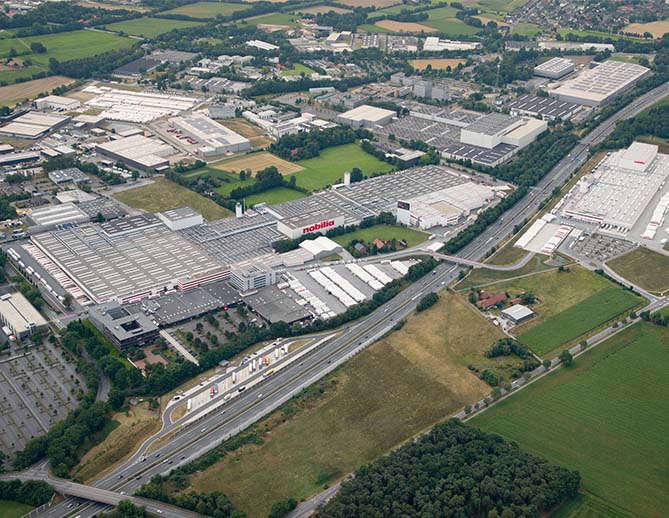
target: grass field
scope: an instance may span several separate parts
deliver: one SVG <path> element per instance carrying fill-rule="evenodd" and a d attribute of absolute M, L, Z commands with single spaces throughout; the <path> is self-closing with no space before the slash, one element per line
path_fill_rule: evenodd
<path fill-rule="evenodd" d="M 519 335 L 518 340 L 532 348 L 538 354 L 545 354 L 555 349 L 561 345 L 569 343 L 581 336 L 614 318 L 625 313 L 641 303 L 644 299 L 628 291 L 623 290 L 616 286 L 608 286 L 579 303 L 567 309 L 528 331 Z"/>
<path fill-rule="evenodd" d="M 357 230 L 353 232 L 333 238 L 333 240 L 342 246 L 345 246 L 353 240 L 361 240 L 365 242 L 370 242 L 375 239 L 386 240 L 390 240 L 394 239 L 406 241 L 408 248 L 417 245 L 427 240 L 429 234 L 405 227 L 386 225 L 375 225 L 370 227 Z"/>
<path fill-rule="evenodd" d="M 374 25 L 395 33 L 427 33 L 436 32 L 437 29 L 420 23 L 410 22 L 403 22 L 391 20 L 382 20 L 375 23 Z"/>
<path fill-rule="evenodd" d="M 23 82 L 19 84 L 0 87 L 0 104 L 5 105 L 11 105 L 16 102 L 25 99 L 31 99 L 41 93 L 47 93 L 60 86 L 70 84 L 76 80 L 63 76 L 53 76 L 45 78 Z M 0 71 L 0 76 L 3 74 Z"/>
<path fill-rule="evenodd" d="M 457 285 L 457 290 L 486 285 L 496 283 L 524 275 L 545 271 L 552 267 L 544 264 L 545 256 L 534 256 L 525 266 L 516 270 L 508 271 L 502 271 L 483 269 L 474 269 L 461 283 Z M 491 264 L 512 264 L 512 262 L 508 263 L 504 263 L 495 261 Z"/>
<path fill-rule="evenodd" d="M 521 22 L 513 26 L 512 33 L 527 36 L 531 38 L 538 34 L 542 32 L 541 27 L 530 23 L 523 23 Z"/>
<path fill-rule="evenodd" d="M 269 205 L 274 205 L 288 201 L 301 198 L 307 195 L 295 190 L 283 187 L 278 187 L 258 194 L 252 195 L 246 198 L 246 203 L 249 207 L 255 204 L 266 202 Z"/>
<path fill-rule="evenodd" d="M 298 8 L 295 12 L 303 14 L 320 14 L 327 13 L 332 11 L 338 14 L 341 14 L 351 12 L 349 9 L 345 9 L 340 7 L 329 6 L 325 5 L 318 5 L 320 6 L 315 6 L 303 8 Z"/>
<path fill-rule="evenodd" d="M 604 32 L 587 30 L 579 30 L 564 28 L 562 29 L 558 29 L 558 33 L 564 37 L 571 33 L 578 36 L 592 36 L 604 38 L 621 39 L 631 40 L 635 41 L 639 41 L 639 38 Z"/>
<path fill-rule="evenodd" d="M 217 2 L 199 2 L 185 5 L 164 12 L 161 14 L 172 14 L 188 16 L 192 18 L 207 19 L 215 18 L 219 15 L 228 16 L 236 12 L 249 9 L 249 5 L 244 4 Z"/>
<path fill-rule="evenodd" d="M 286 13 L 277 12 L 279 13 L 271 13 L 244 19 L 245 22 L 251 25 L 278 25 L 291 27 L 296 26 L 296 16 Z"/>
<path fill-rule="evenodd" d="M 300 75 L 303 73 L 308 76 L 316 72 L 315 71 L 304 65 L 300 63 L 295 63 L 289 68 L 282 70 L 281 73 L 282 76 L 291 76 Z"/>
<path fill-rule="evenodd" d="M 21 38 L 0 39 L 0 57 L 6 57 L 12 47 L 21 55 L 20 59 L 30 58 L 34 65 L 47 69 L 50 57 L 63 61 L 87 57 L 113 50 L 132 46 L 133 40 L 116 35 L 97 31 L 78 30 L 74 31 Z M 47 52 L 42 54 L 32 54 L 29 47 L 32 42 L 40 42 L 47 48 Z"/>
<path fill-rule="evenodd" d="M 0 500 L 0 515 L 4 518 L 20 518 L 35 508 L 30 505 L 17 502 L 4 500 Z"/>
<path fill-rule="evenodd" d="M 166 179 L 158 179 L 152 184 L 119 192 L 113 196 L 120 201 L 132 207 L 150 212 L 157 212 L 185 206 L 189 206 L 198 211 L 209 221 L 229 216 L 231 212 L 199 194 Z"/>
<path fill-rule="evenodd" d="M 373 7 L 381 9 L 396 5 L 402 3 L 398 0 L 340 0 L 340 4 L 351 6 L 352 8 L 359 7 Z"/>
<path fill-rule="evenodd" d="M 107 25 L 105 29 L 115 32 L 121 32 L 135 36 L 140 36 L 146 38 L 153 38 L 159 35 L 170 31 L 174 29 L 182 29 L 196 26 L 202 24 L 202 22 L 182 20 L 163 19 L 146 17 L 142 18 L 134 19 Z"/>
<path fill-rule="evenodd" d="M 230 160 L 217 163 L 211 166 L 216 169 L 237 173 L 243 170 L 250 171 L 254 174 L 268 167 L 272 166 L 276 167 L 281 174 L 285 175 L 302 171 L 304 168 L 297 163 L 284 160 L 270 153 L 254 153 Z"/>
<path fill-rule="evenodd" d="M 390 171 L 393 169 L 391 165 L 378 159 L 362 150 L 359 144 L 353 143 L 324 149 L 318 157 L 297 162 L 304 170 L 294 174 L 298 186 L 314 191 L 318 190 L 342 180 L 345 172 L 357 166 L 367 176 L 377 173 Z"/>
<path fill-rule="evenodd" d="M 665 255 L 648 249 L 643 247 L 640 247 L 623 256 L 614 259 L 606 264 L 617 273 L 626 279 L 644 289 L 656 293 L 661 293 L 669 290 L 669 255 Z"/>
<path fill-rule="evenodd" d="M 574 498 L 560 507 L 550 514 L 550 518 L 632 518 L 634 515 L 623 510 L 591 494 L 581 492 Z"/>
<path fill-rule="evenodd" d="M 473 0 L 475 1 L 466 0 L 462 3 L 469 7 L 469 6 L 476 7 L 483 11 L 489 10 L 497 12 L 507 13 L 525 5 L 529 0 Z"/>
<path fill-rule="evenodd" d="M 481 29 L 465 24 L 460 20 L 454 17 L 457 11 L 454 7 L 443 7 L 427 11 L 428 15 L 428 19 L 420 23 L 434 28 L 443 33 L 454 35 L 473 35 L 480 31 Z"/>
<path fill-rule="evenodd" d="M 669 473 L 666 453 L 669 449 L 669 384 L 666 377 L 666 366 L 669 359 L 669 329 L 646 324 L 638 324 L 625 330 L 577 359 L 573 367 L 561 369 L 516 394 L 473 419 L 470 424 L 501 435 L 531 452 L 570 469 L 578 469 L 583 477 L 582 489 L 612 504 L 644 517 L 663 517 L 669 507 Z M 587 512 L 577 516 L 594 516 Z"/>
<path fill-rule="evenodd" d="M 371 346 L 325 380 L 325 386 L 331 386 L 331 380 L 336 380 L 336 387 L 325 394 L 314 407 L 293 415 L 264 435 L 263 445 L 244 447 L 193 478 L 193 489 L 197 491 L 223 490 L 237 507 L 252 517 L 266 517 L 273 502 L 290 497 L 300 499 L 319 491 L 322 487 L 384 454 L 403 441 L 438 422 L 489 392 L 490 388 L 469 372 L 466 365 L 502 335 L 455 295 L 444 292 L 437 304 L 424 312 L 410 317 L 403 328 Z"/>
<path fill-rule="evenodd" d="M 419 70 L 424 70 L 429 64 L 433 70 L 438 70 L 445 69 L 450 67 L 454 69 L 460 64 L 466 63 L 466 59 L 452 58 L 438 58 L 434 59 L 418 59 L 410 60 L 410 63 L 413 68 Z"/>

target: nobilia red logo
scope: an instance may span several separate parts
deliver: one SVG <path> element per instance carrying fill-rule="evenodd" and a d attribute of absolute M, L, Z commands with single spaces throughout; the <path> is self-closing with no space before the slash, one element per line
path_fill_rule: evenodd
<path fill-rule="evenodd" d="M 335 223 L 334 220 L 328 220 L 306 227 L 302 228 L 303 234 L 309 233 L 329 227 L 334 226 Z"/>

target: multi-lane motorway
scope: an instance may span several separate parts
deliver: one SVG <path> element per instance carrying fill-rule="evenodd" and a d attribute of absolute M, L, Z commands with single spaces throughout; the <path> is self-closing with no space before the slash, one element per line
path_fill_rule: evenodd
<path fill-rule="evenodd" d="M 445 263 L 437 267 L 434 272 L 411 286 L 376 311 L 343 329 L 325 345 L 318 348 L 298 362 L 286 366 L 264 381 L 234 398 L 227 404 L 197 422 L 175 432 L 145 458 L 139 452 L 120 468 L 93 484 L 95 488 L 116 492 L 122 500 L 125 494 L 130 494 L 156 474 L 164 474 L 179 465 L 189 462 L 272 411 L 303 389 L 321 378 L 391 329 L 397 322 L 411 313 L 420 299 L 428 292 L 441 290 L 456 278 L 463 267 Z M 587 158 L 589 147 L 602 141 L 613 129 L 618 121 L 635 115 L 669 93 L 669 84 L 665 84 L 646 94 L 601 124 L 574 147 L 569 156 L 565 158 L 518 203 L 503 215 L 498 223 L 490 227 L 457 255 L 467 259 L 480 260 L 490 248 L 499 244 L 509 235 L 515 225 L 532 216 L 556 186 L 560 186 Z M 74 501 L 69 499 L 39 515 L 53 518 L 67 516 L 90 517 L 104 508 L 103 504 L 83 505 L 74 511 L 66 506 Z M 165 506 L 164 516 L 179 516 Z"/>

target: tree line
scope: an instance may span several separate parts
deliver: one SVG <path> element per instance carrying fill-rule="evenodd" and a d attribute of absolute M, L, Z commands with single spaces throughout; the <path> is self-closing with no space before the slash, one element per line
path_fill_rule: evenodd
<path fill-rule="evenodd" d="M 269 151 L 286 160 L 295 161 L 317 157 L 323 149 L 336 146 L 353 143 L 359 139 L 370 139 L 374 137 L 368 130 L 362 129 L 354 129 L 348 126 L 337 126 L 319 131 L 301 132 L 285 135 L 269 146 Z"/>
<path fill-rule="evenodd" d="M 30 481 L 22 482 L 19 480 L 12 480 L 10 481 L 0 481 L 0 500 L 20 502 L 29 505 L 37 507 L 46 503 L 50 500 L 54 492 L 53 488 L 45 482 L 41 481 Z"/>
<path fill-rule="evenodd" d="M 385 518 L 412 516 L 463 516 L 496 518 L 537 517 L 546 514 L 556 508 L 559 504 L 576 496 L 580 482 L 580 474 L 550 463 L 523 451 L 516 445 L 498 436 L 469 427 L 454 419 L 435 427 L 432 431 L 358 471 L 353 479 L 343 484 L 338 494 L 317 513 L 320 518 L 376 517 Z"/>

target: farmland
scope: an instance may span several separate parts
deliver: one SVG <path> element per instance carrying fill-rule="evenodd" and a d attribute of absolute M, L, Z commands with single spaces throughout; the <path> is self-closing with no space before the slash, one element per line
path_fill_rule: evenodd
<path fill-rule="evenodd" d="M 236 12 L 247 10 L 250 6 L 243 4 L 235 3 L 213 2 L 198 2 L 191 4 L 187 4 L 164 12 L 161 14 L 186 16 L 197 19 L 212 19 L 218 16 L 228 16 Z"/>
<path fill-rule="evenodd" d="M 303 14 L 321 14 L 330 12 L 334 12 L 340 14 L 351 12 L 350 10 L 339 7 L 323 5 L 314 6 L 303 8 L 298 8 L 295 12 Z"/>
<path fill-rule="evenodd" d="M 437 32 L 436 28 L 427 26 L 419 23 L 409 22 L 402 22 L 391 20 L 382 20 L 375 23 L 374 25 L 395 33 L 426 33 Z"/>
<path fill-rule="evenodd" d="M 296 25 L 296 17 L 292 14 L 277 12 L 279 13 L 271 13 L 244 19 L 244 22 L 253 25 L 275 25 L 292 27 Z"/>
<path fill-rule="evenodd" d="M 622 30 L 625 32 L 642 35 L 647 32 L 653 35 L 654 38 L 661 38 L 665 33 L 669 33 L 669 20 L 663 20 L 646 23 L 634 23 L 627 26 Z"/>
<path fill-rule="evenodd" d="M 23 99 L 29 99 L 37 96 L 38 94 L 50 92 L 55 88 L 72 83 L 74 79 L 62 76 L 52 76 L 50 77 L 23 82 L 19 84 L 0 87 L 0 104 L 5 105 L 10 105 Z"/>
<path fill-rule="evenodd" d="M 669 451 L 669 385 L 666 381 L 667 344 L 669 340 L 669 329 L 647 324 L 638 324 L 621 332 L 577 359 L 571 367 L 558 370 L 473 419 L 470 424 L 501 435 L 531 452 L 570 469 L 578 469 L 583 477 L 582 487 L 586 492 L 638 516 L 655 517 L 664 516 L 669 505 L 669 499 L 665 452 Z M 619 516 L 623 513 L 598 514 L 580 511 L 576 516 Z M 597 509 L 596 502 L 581 501 L 584 508 Z M 558 516 L 574 516 L 570 513 Z"/>
<path fill-rule="evenodd" d="M 268 167 L 273 166 L 283 175 L 299 172 L 305 168 L 294 162 L 290 162 L 282 159 L 270 153 L 263 152 L 246 155 L 242 157 L 226 161 L 220 162 L 210 167 L 217 169 L 230 172 L 251 171 L 252 175 Z"/>
<path fill-rule="evenodd" d="M 318 157 L 297 162 L 304 170 L 294 174 L 298 186 L 314 191 L 335 183 L 343 178 L 344 172 L 349 171 L 355 167 L 361 169 L 365 175 L 369 176 L 375 173 L 392 171 L 392 166 L 363 151 L 357 143 L 352 143 L 324 149 Z"/>
<path fill-rule="evenodd" d="M 428 15 L 428 19 L 422 23 L 425 25 L 432 27 L 441 32 L 452 35 L 475 35 L 480 29 L 463 23 L 463 22 L 455 17 L 457 10 L 452 7 L 442 7 L 427 11 Z"/>
<path fill-rule="evenodd" d="M 340 3 L 346 5 L 353 7 L 351 8 L 360 7 L 372 7 L 380 9 L 393 6 L 402 2 L 395 0 L 341 0 Z"/>
<path fill-rule="evenodd" d="M 145 17 L 136 19 L 129 20 L 112 24 L 106 26 L 107 30 L 115 32 L 122 32 L 126 34 L 148 38 L 153 38 L 159 35 L 170 31 L 174 29 L 182 29 L 196 26 L 201 24 L 201 22 L 194 21 L 176 20 Z"/>
<path fill-rule="evenodd" d="M 220 490 L 230 497 L 234 505 L 251 516 L 266 516 L 273 502 L 288 497 L 299 499 L 307 496 L 389 451 L 393 447 L 488 393 L 490 389 L 465 367 L 502 334 L 487 323 L 455 295 L 444 293 L 436 305 L 422 313 L 411 316 L 403 328 L 374 344 L 319 384 L 326 391 L 305 409 L 299 409 L 299 402 L 292 402 L 272 418 L 275 424 L 263 437 L 263 445 L 243 447 L 193 478 L 193 489 L 200 491 Z M 266 420 L 255 426 L 256 431 L 266 429 Z"/>
<path fill-rule="evenodd" d="M 201 213 L 208 220 L 214 220 L 229 216 L 231 212 L 201 195 L 165 179 L 157 179 L 153 184 L 119 192 L 113 196 L 120 201 L 132 207 L 150 212 L 157 212 L 185 206 L 189 206 Z"/>
<path fill-rule="evenodd" d="M 418 59 L 410 60 L 410 63 L 413 68 L 419 70 L 425 70 L 429 65 L 434 70 L 446 69 L 450 66 L 453 70 L 460 64 L 466 63 L 466 59 L 452 58 L 438 58 L 434 59 Z"/>
<path fill-rule="evenodd" d="M 660 293 L 669 291 L 669 256 L 641 247 L 611 261 L 607 265 L 614 270 L 614 271 L 632 283 L 648 291 Z"/>
<path fill-rule="evenodd" d="M 413 247 L 423 242 L 428 238 L 428 234 L 409 228 L 397 226 L 385 225 L 375 225 L 373 226 L 359 229 L 353 232 L 333 238 L 334 241 L 343 246 L 345 246 L 353 240 L 360 240 L 366 243 L 370 242 L 376 239 L 387 241 L 393 239 L 406 241 L 408 247 Z"/>

